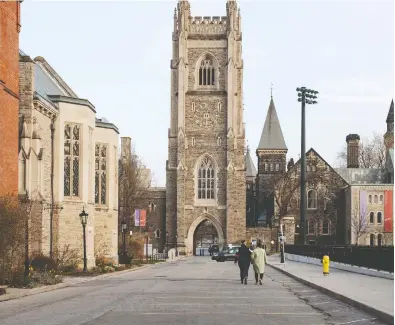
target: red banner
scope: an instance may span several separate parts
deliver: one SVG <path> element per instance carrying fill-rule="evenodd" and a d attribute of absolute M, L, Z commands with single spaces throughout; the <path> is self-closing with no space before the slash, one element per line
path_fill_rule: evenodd
<path fill-rule="evenodd" d="M 140 227 L 145 227 L 146 225 L 146 210 L 140 210 Z"/>
<path fill-rule="evenodd" d="M 388 232 L 392 233 L 393 231 L 393 191 L 385 191 L 384 194 L 384 232 Z"/>

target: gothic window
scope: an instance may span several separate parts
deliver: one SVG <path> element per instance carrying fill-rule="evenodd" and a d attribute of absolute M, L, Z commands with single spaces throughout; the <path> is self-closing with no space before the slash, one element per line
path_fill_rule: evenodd
<path fill-rule="evenodd" d="M 316 171 L 316 166 L 314 165 L 312 165 L 311 168 L 312 171 Z"/>
<path fill-rule="evenodd" d="M 382 245 L 382 234 L 379 234 L 378 237 L 378 243 L 377 243 L 380 248 Z"/>
<path fill-rule="evenodd" d="M 215 200 L 215 170 L 213 162 L 209 157 L 205 157 L 202 161 L 199 167 L 198 172 L 198 199 L 202 199 Z"/>
<path fill-rule="evenodd" d="M 276 171 L 279 171 L 279 163 L 276 163 L 275 168 Z"/>
<path fill-rule="evenodd" d="M 199 86 L 211 86 L 215 85 L 216 78 L 216 74 L 214 64 L 213 66 L 213 61 L 207 57 L 203 60 L 202 59 L 199 69 Z"/>
<path fill-rule="evenodd" d="M 270 171 L 273 171 L 274 169 L 273 163 L 270 163 Z"/>
<path fill-rule="evenodd" d="M 369 195 L 368 198 L 370 204 L 372 204 L 372 195 Z"/>
<path fill-rule="evenodd" d="M 107 196 L 107 155 L 108 157 L 107 149 L 107 145 L 103 144 L 96 144 L 95 149 L 95 204 L 101 204 L 105 205 Z"/>
<path fill-rule="evenodd" d="M 156 239 L 160 239 L 160 231 L 158 228 L 155 232 L 155 237 Z"/>
<path fill-rule="evenodd" d="M 370 212 L 369 219 L 369 221 L 372 225 L 374 222 L 374 212 Z"/>
<path fill-rule="evenodd" d="M 378 204 L 378 196 L 376 195 L 374 195 L 374 204 Z"/>
<path fill-rule="evenodd" d="M 268 163 L 264 163 L 264 171 L 268 171 Z"/>
<path fill-rule="evenodd" d="M 377 212 L 377 224 L 381 224 L 382 222 L 382 212 Z"/>
<path fill-rule="evenodd" d="M 370 236 L 370 246 L 374 246 L 375 236 L 376 235 L 372 234 Z"/>
<path fill-rule="evenodd" d="M 325 235 L 329 235 L 330 233 L 330 222 L 328 220 L 324 220 L 322 224 L 322 234 Z"/>
<path fill-rule="evenodd" d="M 308 209 L 317 209 L 317 192 L 314 190 L 312 189 L 307 192 Z"/>
<path fill-rule="evenodd" d="M 308 221 L 308 234 L 311 235 L 315 235 L 315 222 L 311 221 Z"/>
<path fill-rule="evenodd" d="M 78 125 L 69 123 L 65 125 L 64 134 L 64 196 L 69 197 L 79 197 L 80 186 L 79 182 L 80 178 L 80 154 L 81 156 L 80 147 L 81 127 Z"/>
<path fill-rule="evenodd" d="M 306 167 L 306 171 L 309 172 L 311 171 L 310 165 L 307 165 Z"/>
<path fill-rule="evenodd" d="M 380 199 L 378 200 L 380 200 L 380 204 L 383 204 L 383 195 L 380 195 Z"/>

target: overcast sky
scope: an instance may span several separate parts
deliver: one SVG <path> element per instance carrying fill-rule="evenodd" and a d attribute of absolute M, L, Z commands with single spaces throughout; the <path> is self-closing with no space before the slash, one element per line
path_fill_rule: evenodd
<path fill-rule="evenodd" d="M 242 16 L 244 73 L 244 95 L 246 134 L 250 147 L 254 152 L 258 144 L 270 99 L 270 84 L 274 84 L 273 95 L 288 150 L 287 159 L 297 159 L 300 153 L 300 107 L 295 89 L 300 85 L 319 90 L 319 104 L 307 108 L 307 149 L 313 147 L 330 163 L 335 164 L 337 152 L 344 146 L 347 133 L 359 133 L 362 138 L 371 136 L 373 132 L 385 133 L 385 121 L 394 91 L 394 5 L 392 0 L 358 1 L 296 1 L 249 1 L 238 1 Z M 122 136 L 130 136 L 138 153 L 153 173 L 157 185 L 164 186 L 168 143 L 167 133 L 170 117 L 170 80 L 171 36 L 173 25 L 173 11 L 178 1 L 47 1 L 27 0 L 22 3 L 22 27 L 20 37 L 20 48 L 32 57 L 43 56 L 80 97 L 89 99 L 95 106 L 99 117 L 105 117 L 119 127 Z M 221 16 L 226 14 L 226 0 L 191 1 L 192 16 Z"/>

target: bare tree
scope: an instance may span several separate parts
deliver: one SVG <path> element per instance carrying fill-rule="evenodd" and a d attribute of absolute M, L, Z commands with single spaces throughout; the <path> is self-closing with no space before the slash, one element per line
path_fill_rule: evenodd
<path fill-rule="evenodd" d="M 355 201 L 353 208 L 351 223 L 352 232 L 355 236 L 355 245 L 359 245 L 359 239 L 369 231 L 369 220 L 368 211 L 366 207 L 361 209 L 359 203 Z"/>
<path fill-rule="evenodd" d="M 133 225 L 133 217 L 135 209 L 139 207 L 138 205 L 139 201 L 147 195 L 147 192 L 151 185 L 150 174 L 148 169 L 143 164 L 140 158 L 135 152 L 134 148 L 131 148 L 131 155 L 126 157 L 121 157 L 119 161 L 119 192 L 118 196 L 119 206 L 119 221 L 125 220 L 130 226 Z"/>
<path fill-rule="evenodd" d="M 375 168 L 380 169 L 385 168 L 386 152 L 386 148 L 384 143 L 384 139 L 382 134 L 374 133 L 371 138 L 366 138 L 360 141 L 359 154 L 359 166 L 362 168 Z M 347 145 L 344 145 L 343 149 L 337 155 L 339 167 L 347 167 Z"/>
<path fill-rule="evenodd" d="M 393 244 L 393 233 L 391 232 L 382 232 L 378 235 L 381 235 L 381 245 L 386 246 L 394 245 Z"/>

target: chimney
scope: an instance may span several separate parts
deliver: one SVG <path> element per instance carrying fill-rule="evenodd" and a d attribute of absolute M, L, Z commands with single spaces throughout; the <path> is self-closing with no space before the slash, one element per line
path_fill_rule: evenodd
<path fill-rule="evenodd" d="M 346 137 L 347 147 L 347 168 L 359 168 L 359 146 L 360 136 L 357 134 L 350 134 Z"/>
<path fill-rule="evenodd" d="M 131 138 L 129 137 L 121 137 L 121 158 L 123 159 L 130 160 L 131 158 Z"/>

